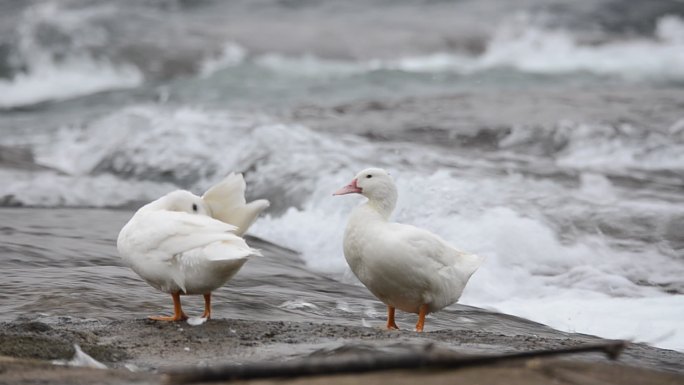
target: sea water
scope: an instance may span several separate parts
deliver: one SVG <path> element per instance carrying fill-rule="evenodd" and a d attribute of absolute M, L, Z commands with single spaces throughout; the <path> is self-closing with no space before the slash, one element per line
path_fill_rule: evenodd
<path fill-rule="evenodd" d="M 170 66 L 167 52 L 178 50 L 190 69 L 167 69 L 168 74 L 123 49 L 118 38 L 140 27 L 132 17 L 119 31 L 105 22 L 130 13 L 114 5 L 83 3 L 68 7 L 52 3 L 16 9 L 15 45 L 5 67 L 11 68 L 0 81 L 0 163 L 0 202 L 7 206 L 132 208 L 179 187 L 200 193 L 231 171 L 245 172 L 249 198 L 270 198 L 273 207 L 251 229 L 252 234 L 299 252 L 307 268 L 342 282 L 360 285 L 345 264 L 341 244 L 348 213 L 364 199 L 355 196 L 331 197 L 332 192 L 349 182 L 356 172 L 371 165 L 389 169 L 399 188 L 399 203 L 392 219 L 434 231 L 460 249 L 486 257 L 459 302 L 516 315 L 564 330 L 639 341 L 684 351 L 684 197 L 684 115 L 681 109 L 684 92 L 684 23 L 681 10 L 653 16 L 647 31 L 584 29 L 550 23 L 560 17 L 547 9 L 501 14 L 475 50 L 447 47 L 418 39 L 413 50 L 374 53 L 372 43 L 358 42 L 359 55 L 329 54 L 312 42 L 297 52 L 265 50 L 261 42 L 217 34 L 214 23 L 206 26 L 206 37 L 185 36 L 171 47 L 162 35 L 147 35 L 146 55 Z M 142 9 L 150 17 L 169 16 L 191 24 L 211 12 L 177 7 Z M 493 94 L 510 98 L 515 122 L 489 104 Z M 320 20 L 333 10 L 313 7 L 312 31 L 328 28 Z M 210 41 L 213 48 L 194 56 L 188 40 Z M 409 2 L 389 11 L 392 20 L 405 21 L 404 8 L 418 7 Z M 23 151 L 29 161 L 18 166 L 8 149 Z M 65 39 L 49 40 L 42 33 L 46 28 Z M 371 37 L 379 46 L 385 31 L 376 29 Z M 464 115 L 444 113 L 441 102 Z M 605 92 L 599 106 L 589 94 Z M 410 99 L 412 108 L 392 107 Z M 644 89 L 661 99 L 652 101 Z"/>

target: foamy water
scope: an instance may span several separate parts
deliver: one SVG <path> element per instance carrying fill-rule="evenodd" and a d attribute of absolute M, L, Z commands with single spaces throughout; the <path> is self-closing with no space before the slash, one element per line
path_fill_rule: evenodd
<path fill-rule="evenodd" d="M 418 73 L 453 72 L 465 75 L 499 69 L 509 69 L 523 73 L 552 75 L 585 72 L 599 75 L 616 76 L 629 80 L 684 81 L 684 20 L 674 15 L 665 16 L 658 20 L 652 37 L 636 37 L 610 40 L 593 44 L 581 43 L 571 31 L 541 25 L 527 14 L 520 14 L 499 26 L 485 47 L 484 52 L 478 55 L 456 52 L 441 52 L 420 56 L 405 56 L 392 59 L 376 59 L 361 61 L 352 61 L 325 59 L 312 54 L 301 56 L 288 56 L 280 54 L 262 54 L 249 57 L 244 47 L 232 43 L 228 44 L 224 54 L 217 59 L 209 59 L 203 69 L 204 76 L 250 61 L 254 64 L 272 71 L 292 76 L 312 77 L 327 76 L 353 76 L 369 72 L 385 70 Z"/>
<path fill-rule="evenodd" d="M 461 181 L 445 172 L 433 174 L 399 175 L 400 205 L 395 216 L 399 221 L 418 225 L 434 231 L 460 248 L 486 257 L 485 263 L 473 277 L 460 302 L 520 316 L 546 324 L 561 330 L 594 334 L 609 338 L 623 338 L 679 350 L 684 348 L 683 330 L 680 321 L 684 311 L 684 294 L 670 295 L 642 282 L 653 285 L 680 282 L 684 267 L 673 262 L 671 253 L 660 254 L 656 247 L 641 251 L 621 250 L 601 235 L 583 235 L 570 242 L 563 242 L 555 231 L 553 224 L 538 216 L 540 207 L 512 208 L 512 201 L 531 198 L 522 191 L 507 192 L 505 185 L 526 183 L 523 178 L 517 177 L 502 181 L 481 180 Z M 284 216 L 266 218 L 257 223 L 255 234 L 303 252 L 303 256 L 310 266 L 334 274 L 344 280 L 355 281 L 345 263 L 341 250 L 341 240 L 351 200 L 358 204 L 359 199 L 330 197 L 331 183 L 325 183 L 328 194 L 322 191 L 303 210 L 291 209 Z M 501 202 L 501 194 L 512 194 L 503 198 L 509 203 Z M 543 194 L 560 192 L 547 190 Z"/>
<path fill-rule="evenodd" d="M 0 108 L 9 108 L 35 104 L 40 102 L 69 99 L 102 91 L 131 88 L 138 86 L 143 82 L 143 76 L 135 67 L 127 66 L 115 66 L 107 62 L 99 62 L 87 57 L 71 58 L 66 63 L 57 63 L 50 61 L 34 63 L 28 73 L 16 75 L 12 80 L 0 80 Z"/>
<path fill-rule="evenodd" d="M 608 40 L 592 44 L 582 43 L 572 31 L 552 28 L 540 23 L 526 13 L 511 18 L 496 28 L 482 53 L 477 54 L 455 51 L 441 51 L 419 56 L 398 54 L 395 58 L 369 59 L 358 61 L 323 58 L 313 53 L 302 55 L 287 55 L 280 53 L 252 53 L 239 43 L 227 41 L 219 54 L 197 58 L 199 76 L 208 78 L 218 73 L 235 71 L 239 68 L 252 68 L 269 71 L 279 76 L 316 79 L 368 76 L 378 72 L 388 71 L 404 74 L 409 80 L 413 74 L 430 74 L 449 73 L 461 76 L 476 76 L 493 71 L 509 71 L 513 77 L 521 75 L 553 75 L 584 74 L 612 77 L 635 82 L 651 81 L 666 82 L 684 80 L 684 21 L 676 15 L 663 16 L 657 21 L 653 37 L 639 36 Z M 137 87 L 145 82 L 145 74 L 133 63 L 106 57 L 95 57 L 92 53 L 109 40 L 108 32 L 95 23 L 98 17 L 115 11 L 112 7 L 101 6 L 89 11 L 62 10 L 52 2 L 31 8 L 23 17 L 18 55 L 24 61 L 25 68 L 6 80 L 0 80 L 0 108 L 20 107 L 47 101 L 68 99 L 105 91 Z M 68 47 L 47 47 L 36 37 L 46 25 L 72 37 Z"/>
<path fill-rule="evenodd" d="M 679 85 L 684 79 L 684 22 L 679 14 L 657 16 L 652 33 L 603 34 L 588 42 L 584 34 L 526 14 L 502 18 L 478 50 L 438 47 L 418 55 L 397 50 L 396 55 L 365 55 L 332 58 L 306 49 L 278 52 L 248 47 L 205 22 L 212 19 L 199 8 L 187 11 L 188 17 L 200 16 L 200 23 L 184 25 L 182 6 L 168 14 L 146 5 L 128 15 L 112 3 L 40 2 L 20 12 L 7 64 L 11 69 L 0 81 L 0 110 L 92 95 L 89 99 L 0 115 L 0 146 L 30 151 L 40 168 L 5 167 L 0 163 L 0 203 L 47 207 L 120 207 L 151 200 L 180 186 L 200 193 L 231 171 L 245 171 L 251 198 L 265 197 L 272 201 L 271 211 L 254 225 L 253 234 L 300 252 L 309 268 L 346 282 L 358 283 L 347 267 L 340 247 L 347 216 L 361 198 L 330 196 L 364 167 L 383 166 L 393 173 L 401 195 L 394 219 L 429 229 L 464 250 L 487 258 L 464 292 L 461 302 L 521 316 L 564 330 L 637 340 L 684 351 L 684 283 L 681 176 L 684 171 L 684 114 L 643 108 L 636 98 L 623 101 L 641 120 L 606 112 L 610 119 L 576 119 L 562 115 L 549 125 L 491 124 L 466 114 L 451 123 L 424 116 L 399 140 L 386 139 L 405 122 L 383 103 L 385 99 L 437 97 L 471 87 L 453 106 L 466 108 L 481 99 L 470 97 L 482 90 L 523 90 L 531 84 L 557 92 L 586 93 L 608 84 L 647 89 Z M 377 101 L 379 123 L 367 127 L 366 137 L 336 132 L 268 116 L 266 105 L 288 99 L 316 107 L 340 101 Z M 121 15 L 140 16 L 130 27 L 134 30 L 146 22 L 174 17 L 158 34 L 140 34 L 140 45 L 125 45 L 132 37 L 111 26 L 128 25 Z M 429 138 L 432 126 L 468 131 L 473 144 L 433 145 Z M 341 298 L 337 310 L 358 313 L 362 319 L 378 316 L 372 305 L 352 307 Z M 282 309 L 310 309 L 318 305 L 294 299 L 281 304 Z M 108 90 L 125 90 L 115 104 L 94 94 Z M 220 35 L 219 50 L 193 50 Z M 324 117 L 330 121 L 355 113 L 343 109 Z M 556 88 L 565 81 L 584 87 Z M 172 79 L 159 81 L 166 70 Z M 172 39 L 164 35 L 177 26 Z M 234 104 L 248 107 L 236 112 Z"/>
<path fill-rule="evenodd" d="M 349 181 L 362 167 L 377 165 L 391 169 L 401 194 L 394 219 L 434 231 L 461 249 L 487 257 L 467 288 L 460 302 L 521 316 L 564 330 L 649 342 L 662 347 L 684 350 L 684 331 L 680 322 L 684 313 L 684 268 L 668 241 L 670 226 L 684 216 L 683 206 L 632 193 L 598 173 L 602 170 L 665 169 L 680 172 L 683 163 L 646 156 L 648 148 L 663 149 L 662 137 L 654 136 L 640 147 L 640 164 L 633 163 L 634 155 L 613 156 L 610 165 L 594 161 L 571 188 L 563 180 L 539 179 L 522 170 L 492 173 L 500 164 L 483 153 L 480 158 L 418 143 L 371 142 L 360 137 L 319 133 L 301 125 L 285 124 L 267 116 L 148 105 L 123 109 L 79 127 L 64 127 L 54 132 L 2 140 L 0 144 L 33 148 L 37 161 L 59 171 L 1 171 L 0 197 L 12 196 L 12 202 L 39 206 L 113 206 L 153 199 L 181 185 L 199 193 L 229 171 L 246 169 L 250 196 L 271 198 L 276 211 L 257 221 L 251 233 L 300 252 L 309 267 L 347 282 L 356 282 L 344 260 L 341 244 L 347 217 L 352 208 L 363 200 L 356 197 L 332 197 L 332 192 Z M 574 171 L 584 166 L 573 158 L 584 159 L 593 154 L 636 151 L 622 142 L 644 140 L 639 130 L 625 131 L 634 135 L 585 137 L 580 130 L 573 130 L 564 149 L 555 155 L 555 168 Z M 641 233 L 641 221 L 651 221 L 656 229 L 650 233 Z M 501 142 L 511 146 L 520 135 L 513 131 Z M 681 143 L 674 141 L 664 151 L 675 155 Z M 616 234 L 605 234 L 603 229 L 623 226 Z M 556 129 L 562 133 L 567 122 L 560 122 Z M 601 125 L 594 125 L 591 129 L 601 132 Z M 437 166 L 448 161 L 451 167 Z"/>
<path fill-rule="evenodd" d="M 556 73 L 584 71 L 610 75 L 619 75 L 629 79 L 648 78 L 673 79 L 681 80 L 683 74 L 680 69 L 684 63 L 684 21 L 676 16 L 665 16 L 658 20 L 653 38 L 629 38 L 590 45 L 579 43 L 570 31 L 548 29 L 531 26 L 527 15 L 522 15 L 510 23 L 503 26 L 489 44 L 486 53 L 477 61 L 476 68 L 488 68 L 500 66 L 509 66 L 522 71 L 538 73 Z"/>
<path fill-rule="evenodd" d="M 99 43 L 106 38 L 104 30 L 95 28 L 88 24 L 87 20 L 100 14 L 112 12 L 111 8 L 103 7 L 85 11 L 65 10 L 58 7 L 56 3 L 47 2 L 30 8 L 22 14 L 18 35 L 18 50 L 16 54 L 23 62 L 25 68 L 9 79 L 0 79 L 0 108 L 8 108 L 25 106 L 47 101 L 68 99 L 108 90 L 131 88 L 141 85 L 145 77 L 134 65 L 125 63 L 115 64 L 105 58 L 97 58 L 85 51 L 86 47 Z M 52 28 L 51 33 L 57 36 L 64 34 L 71 38 L 70 45 L 50 48 L 40 42 L 45 39 L 46 28 Z"/>

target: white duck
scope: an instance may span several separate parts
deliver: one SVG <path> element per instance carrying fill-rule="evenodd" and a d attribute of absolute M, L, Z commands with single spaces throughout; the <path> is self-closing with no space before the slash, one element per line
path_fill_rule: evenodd
<path fill-rule="evenodd" d="M 448 244 L 440 237 L 430 232 L 413 226 L 389 222 L 389 218 L 395 207 L 398 195 L 396 187 L 391 177 L 384 169 L 369 168 L 362 171 L 346 186 L 335 192 L 334 195 L 357 193 L 367 197 L 368 201 L 353 210 L 345 231 L 344 240 L 344 253 L 349 266 L 361 282 L 379 299 L 388 306 L 387 329 L 398 329 L 394 319 L 395 308 L 408 312 L 420 314 L 415 331 L 423 331 L 426 314 L 440 310 L 457 301 L 470 277 L 483 261 L 481 257 L 459 251 Z"/>
<path fill-rule="evenodd" d="M 211 292 L 220 287 L 237 273 L 251 255 L 260 255 L 258 251 L 249 247 L 244 240 L 240 237 L 269 204 L 268 200 L 258 200 L 247 204 L 244 197 L 245 183 L 241 174 L 231 174 L 200 197 L 183 190 L 174 191 L 140 208 L 122 229 L 117 240 L 117 247 L 124 262 L 153 287 L 172 295 L 174 306 L 174 316 L 152 316 L 148 318 L 163 321 L 180 321 L 188 318 L 181 308 L 180 294 L 203 294 L 205 302 L 204 318 L 211 318 Z"/>

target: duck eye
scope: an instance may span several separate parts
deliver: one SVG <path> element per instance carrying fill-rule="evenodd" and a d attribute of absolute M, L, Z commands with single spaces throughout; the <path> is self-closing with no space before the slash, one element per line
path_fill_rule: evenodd
<path fill-rule="evenodd" d="M 372 178 L 372 175 L 369 174 L 365 177 L 369 179 Z"/>
<path fill-rule="evenodd" d="M 196 212 L 197 212 L 198 208 L 197 204 L 193 203 L 192 208 L 193 211 Z"/>

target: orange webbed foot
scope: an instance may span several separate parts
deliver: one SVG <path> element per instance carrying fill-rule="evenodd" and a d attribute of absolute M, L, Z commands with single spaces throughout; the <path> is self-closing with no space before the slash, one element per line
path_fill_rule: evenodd
<path fill-rule="evenodd" d="M 188 319 L 188 317 L 182 310 L 180 299 L 180 294 L 181 293 L 177 292 L 172 294 L 174 305 L 174 316 L 149 316 L 148 318 L 152 320 L 160 321 L 173 322 L 184 321 Z"/>

